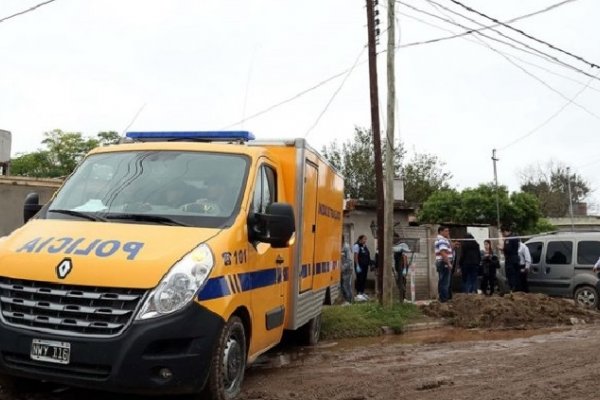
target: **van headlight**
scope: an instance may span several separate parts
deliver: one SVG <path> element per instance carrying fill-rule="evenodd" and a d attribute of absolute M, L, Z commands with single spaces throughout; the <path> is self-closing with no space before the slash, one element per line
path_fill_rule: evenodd
<path fill-rule="evenodd" d="M 203 287 L 214 265 L 214 258 L 209 246 L 205 244 L 201 244 L 172 266 L 159 284 L 150 294 L 146 300 L 137 317 L 138 320 L 147 319 L 169 314 L 179 310 L 191 301 L 196 293 Z"/>

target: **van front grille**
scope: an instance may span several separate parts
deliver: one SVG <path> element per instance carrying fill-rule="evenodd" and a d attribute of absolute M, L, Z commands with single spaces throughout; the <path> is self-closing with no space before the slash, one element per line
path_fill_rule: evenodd
<path fill-rule="evenodd" d="M 67 285 L 0 277 L 0 308 L 3 321 L 10 325 L 37 331 L 45 331 L 58 334 L 107 337 L 117 335 L 123 331 L 133 319 L 141 303 L 146 291 L 142 289 L 132 289 L 78 286 Z"/>

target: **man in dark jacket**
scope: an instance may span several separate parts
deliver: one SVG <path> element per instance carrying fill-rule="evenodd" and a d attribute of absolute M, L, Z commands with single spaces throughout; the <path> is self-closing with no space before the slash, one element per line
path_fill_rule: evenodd
<path fill-rule="evenodd" d="M 477 293 L 477 283 L 478 271 L 481 260 L 481 254 L 480 247 L 478 243 L 471 234 L 467 233 L 466 238 L 463 242 L 459 262 L 461 270 L 465 277 L 463 291 L 465 293 Z"/>
<path fill-rule="evenodd" d="M 504 238 L 504 244 L 503 249 L 505 260 L 505 274 L 510 290 L 515 291 L 518 283 L 519 259 L 518 253 L 520 240 L 512 232 L 511 227 L 504 225 L 501 229 L 502 235 Z"/>

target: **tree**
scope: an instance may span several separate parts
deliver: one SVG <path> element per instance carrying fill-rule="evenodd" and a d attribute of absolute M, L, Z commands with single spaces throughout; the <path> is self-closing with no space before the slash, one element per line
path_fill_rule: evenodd
<path fill-rule="evenodd" d="M 11 160 L 10 171 L 12 175 L 36 177 L 55 177 L 60 176 L 50 161 L 50 155 L 48 151 L 39 150 L 40 151 L 29 153 L 19 155 Z"/>
<path fill-rule="evenodd" d="M 80 132 L 65 132 L 59 129 L 56 129 L 49 132 L 45 132 L 42 142 L 44 148 L 30 153 L 21 154 L 11 160 L 11 174 L 18 175 L 36 177 L 61 177 L 69 175 L 86 154 L 92 149 L 100 145 L 115 143 L 119 138 L 118 133 L 111 131 L 101 132 L 97 134 L 97 138 L 84 137 Z"/>
<path fill-rule="evenodd" d="M 356 127 L 352 139 L 340 144 L 336 140 L 322 148 L 322 153 L 327 160 L 343 174 L 345 186 L 345 195 L 350 198 L 361 199 L 375 199 L 374 162 L 374 156 L 372 136 L 370 130 Z M 396 144 L 394 158 L 394 178 L 403 177 L 404 183 L 405 201 L 420 204 L 424 202 L 433 192 L 449 188 L 448 180 L 451 178 L 451 174 L 443 170 L 444 163 L 436 156 L 427 154 L 415 154 L 410 161 L 403 165 L 405 151 L 402 144 Z M 385 146 L 382 146 L 382 152 L 385 158 Z"/>
<path fill-rule="evenodd" d="M 567 168 L 562 162 L 550 161 L 543 168 L 539 165 L 535 166 L 530 166 L 521 172 L 521 191 L 534 195 L 539 201 L 542 214 L 547 217 L 563 217 L 568 215 L 569 207 L 569 192 L 568 187 L 570 179 L 572 196 L 571 201 L 575 204 L 586 199 L 591 192 L 589 184 L 583 177 L 576 173 L 567 174 Z"/>
<path fill-rule="evenodd" d="M 495 193 L 495 188 L 493 184 L 482 184 L 475 188 L 468 188 L 460 192 L 453 190 L 443 190 L 432 194 L 424 204 L 419 214 L 419 218 L 422 222 L 431 223 L 489 224 L 496 225 L 497 215 Z M 537 224 L 541 216 L 538 200 L 531 194 L 520 192 L 509 195 L 507 188 L 501 185 L 498 189 L 500 211 L 500 218 L 502 222 L 513 226 L 518 233 L 535 233 Z"/>
<path fill-rule="evenodd" d="M 118 144 L 121 139 L 121 137 L 119 133 L 115 131 L 102 131 L 97 134 L 99 145 L 104 146 L 114 144 Z"/>
<path fill-rule="evenodd" d="M 346 197 L 358 199 L 376 199 L 374 176 L 374 150 L 371 131 L 367 129 L 356 127 L 353 138 L 341 144 L 341 148 L 337 141 L 334 141 L 328 145 L 323 147 L 322 153 L 327 160 L 337 169 L 344 175 L 345 192 Z M 394 162 L 395 166 L 394 171 L 394 176 L 400 176 L 401 160 L 404 154 L 403 146 L 399 144 L 395 147 Z M 382 152 L 384 158 L 385 156 L 385 147 L 383 145 Z"/>
<path fill-rule="evenodd" d="M 445 163 L 440 160 L 437 156 L 428 154 L 415 154 L 412 158 L 402 169 L 402 175 L 404 182 L 404 197 L 407 202 L 421 204 L 425 202 L 434 192 L 441 190 L 446 190 L 450 188 L 449 181 L 452 177 L 452 174 L 443 170 Z"/>

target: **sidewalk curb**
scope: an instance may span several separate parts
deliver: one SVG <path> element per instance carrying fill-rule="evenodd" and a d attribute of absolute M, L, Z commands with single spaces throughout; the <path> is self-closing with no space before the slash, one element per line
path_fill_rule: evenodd
<path fill-rule="evenodd" d="M 448 320 L 435 320 L 437 321 L 423 322 L 413 323 L 405 325 L 402 329 L 402 333 L 419 331 L 426 330 L 443 327 L 451 325 Z"/>

